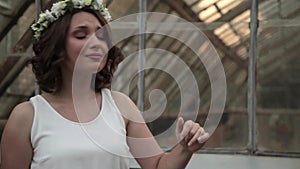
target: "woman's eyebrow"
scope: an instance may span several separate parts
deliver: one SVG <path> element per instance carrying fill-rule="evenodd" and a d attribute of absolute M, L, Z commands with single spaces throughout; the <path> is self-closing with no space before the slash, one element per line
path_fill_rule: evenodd
<path fill-rule="evenodd" d="M 91 29 L 86 25 L 79 25 L 74 27 L 75 30 L 82 29 L 86 30 Z M 97 31 L 103 27 L 99 26 L 96 26 L 95 29 L 95 31 Z"/>
<path fill-rule="evenodd" d="M 77 29 L 85 29 L 85 30 L 89 28 L 85 25 L 80 25 L 73 28 L 76 30 Z"/>

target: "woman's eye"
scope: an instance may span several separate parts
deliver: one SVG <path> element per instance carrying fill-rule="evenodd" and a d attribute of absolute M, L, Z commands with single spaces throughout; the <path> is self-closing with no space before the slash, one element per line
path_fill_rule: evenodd
<path fill-rule="evenodd" d="M 87 36 L 84 35 L 82 36 L 76 36 L 77 39 L 83 39 Z"/>
<path fill-rule="evenodd" d="M 82 39 L 86 38 L 86 34 L 84 33 L 77 33 L 79 34 L 75 34 L 75 37 L 78 39 Z"/>

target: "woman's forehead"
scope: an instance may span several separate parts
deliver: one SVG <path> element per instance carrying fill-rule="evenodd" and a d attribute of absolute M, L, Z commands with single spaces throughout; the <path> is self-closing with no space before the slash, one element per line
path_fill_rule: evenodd
<path fill-rule="evenodd" d="M 101 25 L 99 21 L 93 14 L 86 12 L 81 12 L 74 14 L 71 20 L 70 26 L 71 28 L 82 27 L 92 27 L 90 26 L 95 27 L 101 27 Z"/>

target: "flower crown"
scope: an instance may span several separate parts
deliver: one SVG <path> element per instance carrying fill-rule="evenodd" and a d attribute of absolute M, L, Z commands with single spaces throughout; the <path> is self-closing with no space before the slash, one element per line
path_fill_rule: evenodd
<path fill-rule="evenodd" d="M 102 0 L 62 0 L 58 2 L 53 4 L 51 10 L 46 10 L 45 12 L 41 13 L 40 13 L 38 21 L 31 26 L 31 28 L 33 32 L 33 38 L 35 42 L 38 40 L 44 30 L 48 28 L 49 25 L 57 20 L 62 16 L 68 11 L 72 11 L 74 9 L 80 9 L 85 7 L 89 7 L 94 10 L 98 10 L 101 14 L 107 21 L 111 21 L 112 19 L 110 14 L 108 10 Z"/>

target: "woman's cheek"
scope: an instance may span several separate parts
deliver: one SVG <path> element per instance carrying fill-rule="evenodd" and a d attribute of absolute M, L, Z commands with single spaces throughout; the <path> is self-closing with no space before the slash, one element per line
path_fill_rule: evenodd
<path fill-rule="evenodd" d="M 102 61 L 101 59 L 101 62 L 98 67 L 98 71 L 97 69 L 98 72 L 102 70 L 105 66 L 107 61 L 107 56 L 108 58 L 107 54 L 103 59 Z"/>

